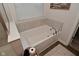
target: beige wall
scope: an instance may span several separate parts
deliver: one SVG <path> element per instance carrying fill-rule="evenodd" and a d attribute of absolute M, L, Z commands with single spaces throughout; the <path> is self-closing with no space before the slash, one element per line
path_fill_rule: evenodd
<path fill-rule="evenodd" d="M 6 44 L 7 44 L 8 40 L 7 42 L 7 35 L 1 23 L 0 24 L 0 46 L 2 46 Z"/>
<path fill-rule="evenodd" d="M 79 10 L 78 12 L 79 8 L 79 4 L 75 3 L 77 4 L 74 3 L 72 4 L 71 5 L 70 10 L 59 10 L 53 9 L 49 9 L 49 4 L 44 4 L 44 15 L 49 19 L 55 20 L 61 22 L 65 23 L 64 24 L 63 26 L 62 33 L 59 40 L 62 42 L 66 45 L 70 42 L 70 39 L 74 30 L 76 24 L 78 19 L 77 20 L 78 15 L 77 17 Z"/>
<path fill-rule="evenodd" d="M 15 6 L 15 10 L 17 18 L 17 20 L 21 20 L 26 19 L 26 20 L 30 18 L 35 17 L 43 16 L 43 4 L 41 3 L 18 3 L 20 4 L 16 3 L 14 4 Z"/>

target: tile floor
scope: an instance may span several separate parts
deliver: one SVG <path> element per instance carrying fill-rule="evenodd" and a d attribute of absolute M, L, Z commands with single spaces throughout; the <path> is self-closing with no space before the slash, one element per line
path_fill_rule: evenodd
<path fill-rule="evenodd" d="M 75 55 L 63 46 L 60 44 L 58 44 L 58 45 L 47 53 L 46 52 L 45 56 L 75 56 Z"/>

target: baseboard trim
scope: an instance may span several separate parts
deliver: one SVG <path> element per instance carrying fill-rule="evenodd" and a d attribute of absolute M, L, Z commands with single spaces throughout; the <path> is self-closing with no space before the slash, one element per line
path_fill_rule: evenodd
<path fill-rule="evenodd" d="M 69 45 L 64 41 L 62 39 L 58 39 L 58 41 L 62 43 L 67 46 Z"/>

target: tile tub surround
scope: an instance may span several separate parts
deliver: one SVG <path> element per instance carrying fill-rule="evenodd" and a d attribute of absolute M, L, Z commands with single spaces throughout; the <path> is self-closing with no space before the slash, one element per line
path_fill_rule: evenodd
<path fill-rule="evenodd" d="M 19 31 L 20 32 L 22 32 L 33 28 L 38 27 L 42 25 L 46 25 L 41 21 L 43 20 L 31 20 L 33 21 L 28 21 L 16 24 Z"/>
<path fill-rule="evenodd" d="M 42 22 L 52 27 L 56 28 L 57 31 L 62 31 L 63 23 L 50 19 L 45 19 L 43 20 L 42 21 Z"/>
<path fill-rule="evenodd" d="M 57 30 L 57 31 L 61 31 L 63 26 L 63 23 L 57 21 L 51 20 L 44 18 L 42 19 L 38 19 L 40 20 L 35 19 L 35 20 L 26 21 L 26 20 L 22 22 L 21 21 L 17 23 L 16 24 L 19 32 L 22 32 L 33 28 L 38 27 L 42 25 L 46 25 L 45 24 L 50 26 L 54 26 Z"/>

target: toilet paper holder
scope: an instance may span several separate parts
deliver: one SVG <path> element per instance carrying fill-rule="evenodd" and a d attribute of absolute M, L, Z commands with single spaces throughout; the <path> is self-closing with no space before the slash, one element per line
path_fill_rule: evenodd
<path fill-rule="evenodd" d="M 23 56 L 38 56 L 37 53 L 36 48 L 32 47 L 28 47 L 28 48 L 24 50 Z"/>

